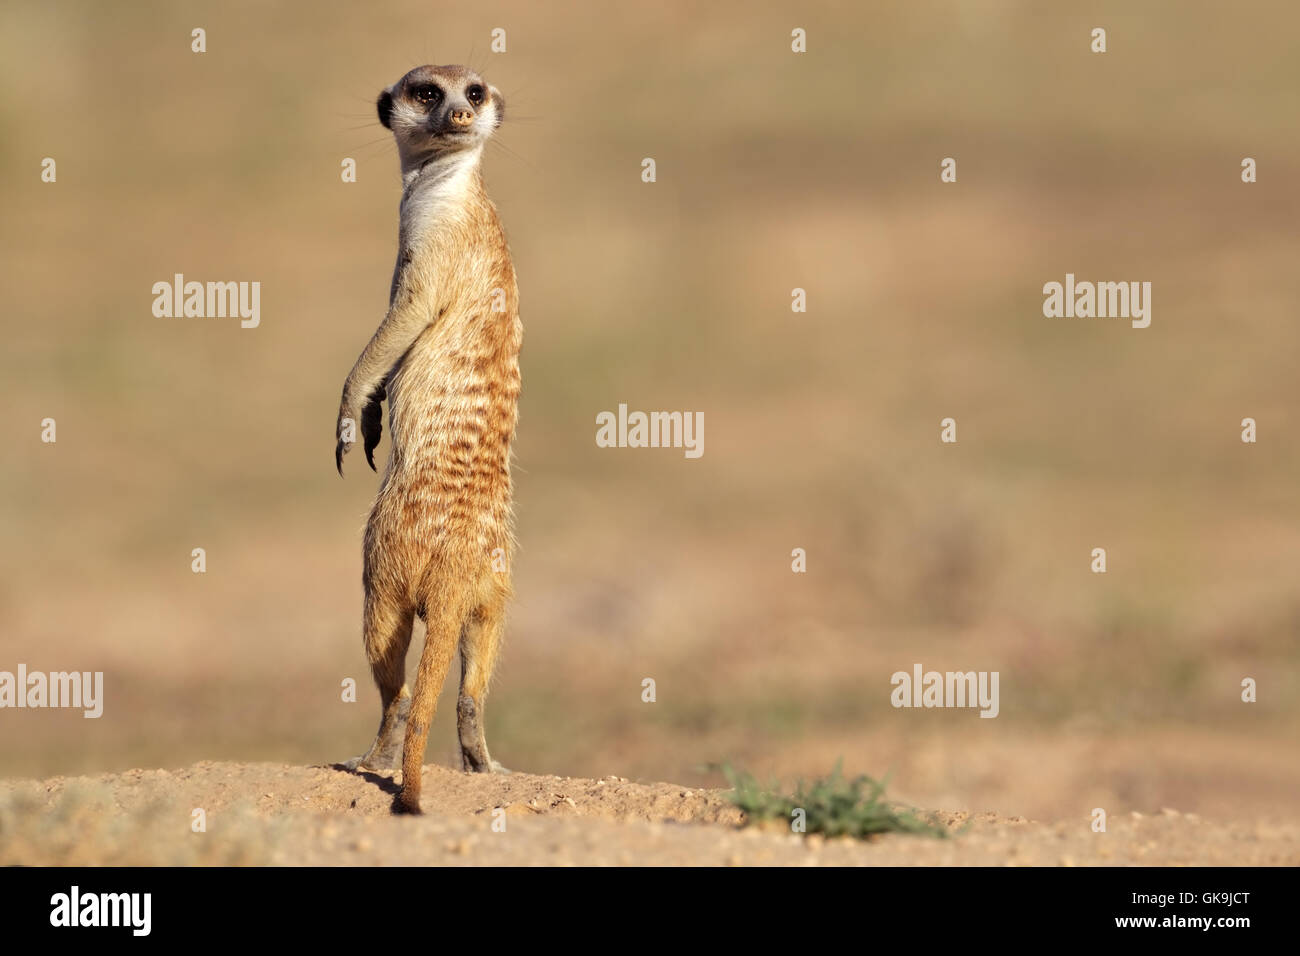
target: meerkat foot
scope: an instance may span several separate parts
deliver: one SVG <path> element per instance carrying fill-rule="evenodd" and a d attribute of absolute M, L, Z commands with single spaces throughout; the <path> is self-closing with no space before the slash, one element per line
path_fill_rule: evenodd
<path fill-rule="evenodd" d="M 391 741 L 382 741 L 377 739 L 370 749 L 364 754 L 353 757 L 339 765 L 344 769 L 351 772 L 366 770 L 377 772 L 395 770 L 400 766 L 401 748 Z"/>
<path fill-rule="evenodd" d="M 347 770 L 354 772 L 359 769 L 378 771 L 392 770 L 400 765 L 401 747 L 411 703 L 409 692 L 404 687 L 390 711 L 386 716 L 370 749 L 364 754 L 351 758 L 340 765 Z"/>
<path fill-rule="evenodd" d="M 353 757 L 339 764 L 345 771 L 354 772 L 359 770 L 384 771 L 396 769 L 398 765 L 398 754 L 394 752 L 381 752 L 377 754 L 373 748 L 367 753 Z"/>
<path fill-rule="evenodd" d="M 491 758 L 487 748 L 480 715 L 473 699 L 468 696 L 461 696 L 458 701 L 457 709 L 458 721 L 458 732 L 461 748 L 463 769 L 467 772 L 508 774 L 512 772 L 499 762 Z"/>

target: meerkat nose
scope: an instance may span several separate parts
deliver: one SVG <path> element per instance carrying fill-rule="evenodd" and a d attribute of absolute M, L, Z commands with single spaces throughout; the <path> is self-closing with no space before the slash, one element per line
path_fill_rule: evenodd
<path fill-rule="evenodd" d="M 458 126 L 468 126 L 473 122 L 475 115 L 473 111 L 469 109 L 456 109 L 451 112 L 451 119 L 452 123 Z"/>

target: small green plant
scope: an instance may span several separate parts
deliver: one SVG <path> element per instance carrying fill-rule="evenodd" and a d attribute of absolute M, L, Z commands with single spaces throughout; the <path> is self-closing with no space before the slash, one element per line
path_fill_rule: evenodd
<path fill-rule="evenodd" d="M 842 775 L 842 761 L 838 761 L 830 776 L 805 785 L 801 780 L 791 797 L 778 792 L 776 783 L 764 788 L 752 775 L 724 765 L 720 768 L 733 789 L 730 799 L 746 814 L 746 825 L 778 820 L 790 827 L 797 811 L 803 810 L 804 832 L 860 838 L 891 832 L 946 838 L 951 834 L 947 828 L 935 820 L 921 815 L 911 808 L 888 804 L 884 799 L 885 783 L 865 775 L 849 780 Z"/>

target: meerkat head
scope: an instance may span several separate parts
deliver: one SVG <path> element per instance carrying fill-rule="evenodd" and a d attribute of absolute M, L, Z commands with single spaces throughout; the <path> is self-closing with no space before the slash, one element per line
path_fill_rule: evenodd
<path fill-rule="evenodd" d="M 500 125 L 504 117 L 504 100 L 499 91 L 487 83 L 474 71 L 459 65 L 437 66 L 428 65 L 413 69 L 378 96 L 377 107 L 380 122 L 394 133 L 404 169 L 447 155 L 481 147 Z"/>

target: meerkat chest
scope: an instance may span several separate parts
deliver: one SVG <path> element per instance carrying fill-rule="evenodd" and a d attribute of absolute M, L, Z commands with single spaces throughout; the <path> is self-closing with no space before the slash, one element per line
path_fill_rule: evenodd
<path fill-rule="evenodd" d="M 507 455 L 517 419 L 520 374 L 518 358 L 521 335 L 517 316 L 475 310 L 458 314 L 448 313 L 420 336 L 391 376 L 389 385 L 390 415 L 393 440 L 399 447 L 437 449 L 453 443 L 483 453 L 494 450 Z"/>
<path fill-rule="evenodd" d="M 522 336 L 515 276 L 508 248 L 495 209 L 482 190 L 481 179 L 453 166 L 413 183 L 402 202 L 402 252 L 394 285 L 395 295 L 409 295 L 428 312 L 429 326 L 420 334 L 388 378 L 394 445 L 445 451 L 448 442 L 474 456 L 508 453 L 515 423 L 520 381 L 518 357 Z"/>

